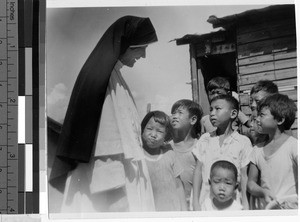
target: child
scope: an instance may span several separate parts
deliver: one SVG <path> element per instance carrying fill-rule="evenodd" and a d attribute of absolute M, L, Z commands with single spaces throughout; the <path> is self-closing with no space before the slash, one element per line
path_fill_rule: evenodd
<path fill-rule="evenodd" d="M 259 134 L 257 130 L 256 117 L 257 119 L 257 107 L 260 102 L 266 97 L 273 94 L 278 93 L 278 88 L 276 84 L 269 80 L 260 80 L 251 88 L 250 95 L 249 105 L 251 109 L 252 113 L 250 119 L 251 123 L 250 124 L 250 129 L 248 133 L 247 131 L 247 135 L 251 141 L 253 146 L 261 147 L 268 138 L 267 134 Z M 249 208 L 253 210 L 257 209 L 261 209 L 264 205 L 264 201 L 260 198 L 258 198 L 250 194 L 249 199 Z M 258 176 L 257 181 L 258 185 L 260 183 L 260 179 Z"/>
<path fill-rule="evenodd" d="M 212 166 L 210 172 L 210 177 L 209 181 L 211 196 L 212 194 L 212 199 L 208 197 L 204 200 L 204 202 L 201 207 L 203 211 L 226 210 L 243 210 L 242 205 L 238 201 L 234 200 L 235 189 L 236 190 L 238 186 L 237 178 L 238 174 L 236 166 L 232 163 L 228 161 L 224 160 L 214 162 Z"/>
<path fill-rule="evenodd" d="M 235 92 L 231 92 L 230 89 L 230 84 L 228 80 L 222 77 L 215 77 L 208 82 L 206 89 L 207 90 L 209 103 L 211 103 L 211 100 L 215 97 L 219 95 L 231 95 L 235 97 L 238 101 L 238 96 Z M 202 134 L 206 132 L 211 132 L 217 129 L 214 127 L 210 121 L 209 115 L 205 115 L 201 120 L 201 126 L 202 126 L 201 130 Z M 239 111 L 237 120 L 239 121 L 234 123 L 234 128 L 237 129 L 239 124 L 239 122 L 248 127 L 250 127 L 250 121 L 248 117 L 243 113 Z"/>
<path fill-rule="evenodd" d="M 278 88 L 276 84 L 269 80 L 260 80 L 253 86 L 250 92 L 250 107 L 252 111 L 251 117 L 251 121 L 249 134 L 248 136 L 252 142 L 253 146 L 261 143 L 265 141 L 267 135 L 260 135 L 257 131 L 256 126 L 257 108 L 258 104 L 266 97 L 273 94 L 278 93 Z"/>
<path fill-rule="evenodd" d="M 200 120 L 203 113 L 202 109 L 199 104 L 187 99 L 183 99 L 176 102 L 172 107 L 171 111 L 172 115 L 171 117 L 172 133 L 173 141 L 169 142 L 175 152 L 176 157 L 183 167 L 183 172 L 179 175 L 182 181 L 184 186 L 185 194 L 188 207 L 191 208 L 190 201 L 192 186 L 193 175 L 196 163 L 196 160 L 193 155 L 192 151 L 196 143 L 201 131 Z"/>
<path fill-rule="evenodd" d="M 298 197 L 297 193 L 298 177 L 298 163 L 297 140 L 283 131 L 289 129 L 295 120 L 296 106 L 292 100 L 285 95 L 278 94 L 274 94 L 265 98 L 258 106 L 257 129 L 260 134 L 268 134 L 268 139 L 264 144 L 262 148 L 255 147 L 250 159 L 251 160 L 249 174 L 249 179 L 247 185 L 248 191 L 254 196 L 264 198 L 265 206 L 273 200 L 282 201 L 289 199 L 290 204 L 295 206 L 299 204 L 297 201 Z M 256 182 L 260 171 L 260 185 Z"/>
<path fill-rule="evenodd" d="M 170 211 L 187 210 L 182 182 L 179 176 L 182 171 L 181 166 L 175 158 L 175 154 L 170 145 L 164 145 L 165 141 L 170 138 L 171 128 L 169 118 L 164 112 L 158 111 L 152 111 L 145 116 L 141 124 L 143 146 L 152 186 L 156 211 Z"/>
<path fill-rule="evenodd" d="M 222 159 L 228 159 L 235 164 L 238 170 L 238 181 L 240 184 L 236 199 L 238 201 L 242 201 L 243 208 L 248 210 L 248 204 L 246 195 L 247 173 L 247 166 L 249 162 L 249 156 L 252 150 L 252 146 L 250 140 L 245 136 L 241 135 L 236 131 L 232 129 L 232 123 L 238 115 L 238 101 L 230 95 L 220 95 L 212 99 L 210 107 L 210 120 L 217 129 L 210 133 L 206 133 L 201 136 L 193 153 L 197 157 L 197 162 L 194 174 L 193 183 L 193 206 L 194 210 L 200 210 L 200 207 L 204 200 L 209 194 L 209 190 L 210 190 L 208 182 L 211 166 L 213 162 Z M 200 200 L 198 199 L 200 194 Z"/>

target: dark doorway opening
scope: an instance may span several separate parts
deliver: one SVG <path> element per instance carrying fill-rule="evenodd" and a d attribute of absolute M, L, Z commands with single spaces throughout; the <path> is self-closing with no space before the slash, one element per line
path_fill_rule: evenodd
<path fill-rule="evenodd" d="M 197 61 L 198 65 L 197 63 L 198 68 L 200 68 L 203 75 L 204 83 L 205 87 L 209 81 L 213 78 L 219 76 L 226 78 L 230 83 L 232 92 L 233 91 L 237 91 L 237 82 L 236 61 L 236 55 L 235 51 L 230 53 L 221 54 L 215 55 L 206 55 L 198 58 Z"/>

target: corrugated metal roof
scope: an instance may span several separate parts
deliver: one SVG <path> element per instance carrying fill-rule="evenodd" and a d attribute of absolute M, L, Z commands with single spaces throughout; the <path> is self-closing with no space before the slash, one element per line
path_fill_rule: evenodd
<path fill-rule="evenodd" d="M 194 44 L 200 42 L 202 42 L 209 39 L 215 38 L 216 39 L 220 39 L 225 37 L 223 36 L 227 33 L 223 30 L 219 30 L 219 31 L 200 35 L 198 34 L 188 34 L 179 39 L 175 39 L 177 45 L 190 44 Z"/>
<path fill-rule="evenodd" d="M 214 29 L 215 28 L 222 27 L 227 28 L 237 23 L 241 24 L 245 23 L 249 24 L 250 23 L 259 23 L 261 19 L 262 20 L 273 20 L 274 18 L 278 19 L 278 20 L 282 18 L 284 19 L 294 17 L 295 13 L 295 5 L 293 4 L 289 4 L 287 5 L 274 5 L 266 7 L 267 8 L 249 10 L 238 14 L 235 14 L 227 16 L 220 18 L 215 17 L 217 16 L 210 16 L 207 21 L 208 22 L 212 24 Z"/>
<path fill-rule="evenodd" d="M 218 31 L 200 35 L 198 34 L 188 34 L 182 37 L 175 40 L 177 45 L 189 44 L 193 44 L 205 41 L 214 41 L 213 38 L 217 39 L 223 36 L 227 36 L 233 34 L 227 31 L 236 25 L 249 25 L 255 23 L 259 23 L 263 20 L 264 21 L 272 21 L 276 18 L 277 20 L 291 18 L 295 17 L 295 5 L 273 5 L 265 8 L 259 9 L 255 9 L 246 11 L 239 14 L 235 14 L 219 18 L 213 15 L 208 18 L 207 22 L 211 23 L 215 29 L 221 27 L 224 29 Z"/>

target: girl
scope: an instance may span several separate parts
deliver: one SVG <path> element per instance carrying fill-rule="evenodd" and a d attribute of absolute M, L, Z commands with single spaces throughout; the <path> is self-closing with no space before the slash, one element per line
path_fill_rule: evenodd
<path fill-rule="evenodd" d="M 171 211 L 186 210 L 187 206 L 185 200 L 185 196 L 182 183 L 179 176 L 182 171 L 181 166 L 175 158 L 175 154 L 170 145 L 166 145 L 164 144 L 166 140 L 170 139 L 170 133 L 171 133 L 169 117 L 164 112 L 158 111 L 152 111 L 145 116 L 141 124 L 143 146 L 152 186 L 155 205 L 155 209 L 158 211 Z"/>

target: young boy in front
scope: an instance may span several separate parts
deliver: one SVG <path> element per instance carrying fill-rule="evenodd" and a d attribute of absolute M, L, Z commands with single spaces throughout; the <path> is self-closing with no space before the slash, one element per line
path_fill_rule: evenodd
<path fill-rule="evenodd" d="M 238 186 L 237 178 L 238 174 L 236 166 L 232 163 L 228 161 L 224 160 L 214 162 L 212 166 L 210 172 L 210 178 L 209 180 L 210 190 L 212 198 L 208 197 L 205 199 L 201 207 L 201 211 L 217 211 L 222 210 L 224 211 L 241 210 L 243 209 L 242 205 L 236 200 L 234 198 L 235 192 Z"/>
<path fill-rule="evenodd" d="M 174 103 L 171 110 L 171 115 L 172 137 L 173 139 L 170 144 L 175 152 L 176 157 L 181 164 L 184 169 L 180 176 L 181 179 L 184 185 L 185 194 L 188 207 L 191 209 L 190 199 L 191 195 L 193 176 L 196 163 L 196 160 L 192 153 L 192 151 L 200 135 L 201 126 L 200 125 L 200 120 L 203 114 L 202 109 L 199 104 L 187 99 L 183 99 Z"/>
<path fill-rule="evenodd" d="M 262 147 L 254 147 L 254 149 L 250 159 L 249 179 L 247 185 L 248 191 L 254 196 L 263 198 L 265 202 L 261 207 L 264 208 L 272 201 L 277 201 L 279 205 L 284 205 L 288 208 L 298 208 L 298 202 L 298 148 L 297 139 L 285 133 L 285 130 L 289 129 L 295 120 L 295 117 L 297 108 L 293 101 L 285 95 L 279 94 L 275 94 L 267 97 L 258 105 L 257 127 L 258 133 L 268 135 L 268 140 L 264 143 Z M 258 183 L 258 178 L 260 172 L 260 183 Z"/>
<path fill-rule="evenodd" d="M 220 95 L 212 99 L 210 107 L 210 120 L 216 130 L 210 133 L 206 133 L 201 136 L 193 152 L 197 159 L 196 167 L 194 172 L 193 183 L 193 210 L 201 210 L 201 205 L 206 198 L 210 195 L 210 188 L 208 182 L 211 166 L 215 161 L 225 159 L 229 160 L 234 163 L 238 170 L 238 181 L 240 185 L 235 199 L 243 204 L 243 209 L 248 209 L 248 205 L 246 193 L 247 175 L 247 166 L 249 163 L 249 157 L 252 150 L 252 146 L 249 138 L 240 134 L 232 128 L 232 123 L 238 115 L 238 101 L 230 95 Z"/>

